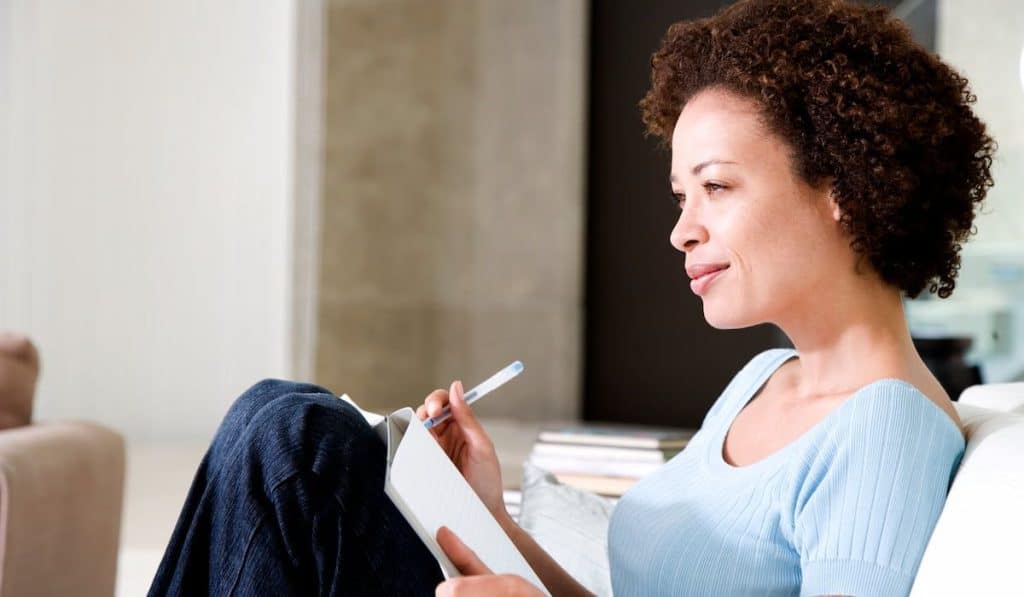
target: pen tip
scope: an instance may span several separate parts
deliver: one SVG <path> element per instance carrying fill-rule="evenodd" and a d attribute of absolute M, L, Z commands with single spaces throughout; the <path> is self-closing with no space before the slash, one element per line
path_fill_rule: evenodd
<path fill-rule="evenodd" d="M 517 373 L 523 371 L 524 367 L 521 361 L 515 361 L 512 366 L 513 372 Z"/>

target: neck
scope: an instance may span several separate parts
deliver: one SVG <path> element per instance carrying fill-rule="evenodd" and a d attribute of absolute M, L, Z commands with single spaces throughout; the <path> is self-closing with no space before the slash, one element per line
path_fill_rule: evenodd
<path fill-rule="evenodd" d="M 800 399 L 848 393 L 879 378 L 903 376 L 908 371 L 913 371 L 923 364 L 913 344 L 907 324 L 899 291 L 885 284 L 872 274 L 847 279 L 845 284 L 837 284 L 787 309 L 775 322 L 792 342 L 799 355 L 794 392 Z"/>

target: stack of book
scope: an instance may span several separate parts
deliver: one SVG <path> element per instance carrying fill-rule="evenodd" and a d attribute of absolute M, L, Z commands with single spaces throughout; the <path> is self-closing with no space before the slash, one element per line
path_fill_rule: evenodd
<path fill-rule="evenodd" d="M 529 460 L 534 466 L 551 472 L 562 483 L 607 496 L 619 497 L 642 477 L 656 470 L 685 447 L 696 430 L 597 425 L 582 425 L 576 427 L 542 431 L 529 456 Z"/>

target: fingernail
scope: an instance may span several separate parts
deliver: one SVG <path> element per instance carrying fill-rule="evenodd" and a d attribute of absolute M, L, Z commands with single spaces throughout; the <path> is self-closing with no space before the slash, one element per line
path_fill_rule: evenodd
<path fill-rule="evenodd" d="M 460 381 L 456 381 L 458 400 L 462 400 L 464 396 L 464 392 L 462 382 Z"/>

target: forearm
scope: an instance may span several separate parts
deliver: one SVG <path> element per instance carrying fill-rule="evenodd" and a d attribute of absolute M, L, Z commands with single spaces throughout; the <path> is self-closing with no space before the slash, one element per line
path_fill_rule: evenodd
<path fill-rule="evenodd" d="M 510 538 L 544 584 L 553 597 L 583 596 L 593 595 L 568 573 L 524 530 L 515 523 L 508 515 L 499 517 L 499 522 Z"/>

